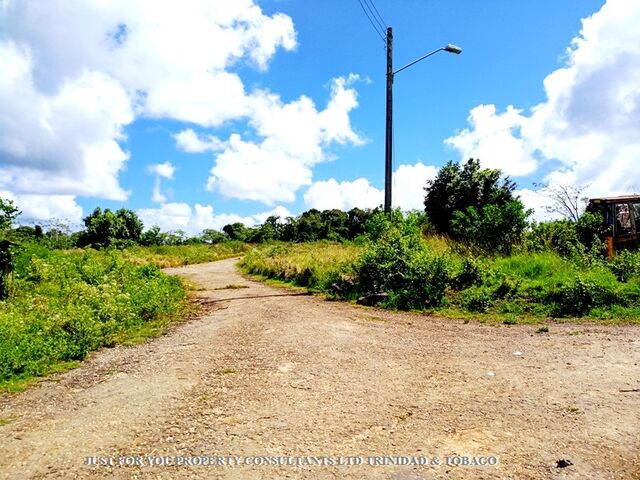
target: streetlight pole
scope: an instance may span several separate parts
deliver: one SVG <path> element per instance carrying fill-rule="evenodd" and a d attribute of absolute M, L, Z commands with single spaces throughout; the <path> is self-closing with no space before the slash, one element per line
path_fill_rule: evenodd
<path fill-rule="evenodd" d="M 387 59 L 386 88 L 386 131 L 385 154 L 385 201 L 384 206 L 386 214 L 390 212 L 392 200 L 392 150 L 393 134 L 392 130 L 393 102 L 393 81 L 394 77 L 392 61 L 393 43 L 393 38 L 392 27 L 387 27 L 387 39 L 386 43 Z"/>
<path fill-rule="evenodd" d="M 385 155 L 385 201 L 384 208 L 386 213 L 391 212 L 392 194 L 392 161 L 393 139 L 392 123 L 393 117 L 393 82 L 395 74 L 441 51 L 445 51 L 449 53 L 459 54 L 463 51 L 460 47 L 450 44 L 432 51 L 394 71 L 392 62 L 393 38 L 392 27 L 387 27 L 386 50 L 387 54 L 386 93 L 386 132 Z"/>

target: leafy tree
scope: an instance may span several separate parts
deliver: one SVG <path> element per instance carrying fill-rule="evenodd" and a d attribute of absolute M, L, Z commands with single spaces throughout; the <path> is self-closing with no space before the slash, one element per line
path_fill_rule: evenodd
<path fill-rule="evenodd" d="M 279 239 L 285 241 L 296 241 L 297 223 L 297 219 L 293 217 L 287 217 L 284 221 L 281 226 L 281 231 Z"/>
<path fill-rule="evenodd" d="M 0 198 L 0 232 L 4 233 L 12 227 L 13 223 L 17 217 L 21 213 L 19 209 L 12 200 Z"/>
<path fill-rule="evenodd" d="M 200 238 L 204 243 L 215 244 L 220 243 L 230 238 L 226 234 L 213 229 L 206 229 L 201 233 Z"/>
<path fill-rule="evenodd" d="M 447 234 L 457 239 L 470 242 L 485 248 L 507 251 L 513 243 L 519 240 L 527 224 L 526 220 L 531 211 L 526 211 L 521 201 L 512 195 L 517 185 L 508 177 L 502 178 L 502 171 L 495 169 L 482 169 L 478 159 L 470 159 L 463 165 L 449 161 L 439 172 L 435 179 L 427 182 L 425 202 L 425 211 L 436 232 Z"/>
<path fill-rule="evenodd" d="M 323 238 L 332 238 L 336 239 L 341 238 L 348 238 L 349 234 L 348 221 L 348 214 L 338 209 L 332 209 L 330 210 L 325 210 L 321 213 L 321 217 L 324 227 L 321 234 Z"/>
<path fill-rule="evenodd" d="M 187 238 L 187 233 L 183 230 L 179 229 L 174 231 L 171 231 L 165 234 L 166 238 L 165 243 L 168 245 L 183 245 Z"/>
<path fill-rule="evenodd" d="M 14 221 L 21 212 L 17 207 L 12 200 L 0 198 L 0 300 L 4 300 L 8 297 L 9 293 L 7 285 L 7 280 L 8 274 L 13 270 L 13 248 L 15 244 L 7 238 Z"/>
<path fill-rule="evenodd" d="M 31 241 L 36 239 L 35 228 L 30 226 L 23 225 L 18 227 L 13 230 L 13 235 L 17 240 L 22 241 Z"/>
<path fill-rule="evenodd" d="M 86 246 L 90 245 L 96 248 L 103 248 L 113 245 L 118 246 L 122 246 L 132 243 L 138 243 L 142 234 L 143 226 L 136 213 L 130 210 L 124 209 L 120 209 L 113 213 L 110 209 L 101 210 L 98 206 L 92 213 L 83 219 L 86 228 L 79 240 L 79 246 Z"/>
<path fill-rule="evenodd" d="M 261 231 L 259 228 L 249 227 L 246 230 L 244 241 L 246 242 L 253 243 L 257 243 L 265 241 L 265 239 L 263 239 L 261 235 Z"/>
<path fill-rule="evenodd" d="M 166 243 L 167 234 L 162 232 L 161 231 L 159 226 L 156 225 L 143 232 L 140 237 L 139 243 L 144 246 L 158 246 L 162 245 Z"/>
<path fill-rule="evenodd" d="M 595 212 L 583 212 L 575 223 L 576 234 L 578 239 L 587 249 L 591 249 L 596 244 L 602 244 L 604 240 L 605 234 L 609 231 L 610 227 L 606 226 L 602 214 Z"/>
<path fill-rule="evenodd" d="M 364 227 L 365 223 L 369 217 L 369 212 L 356 207 L 355 207 L 347 212 L 347 220 L 348 238 L 352 239 L 359 235 L 362 235 L 364 232 Z"/>
<path fill-rule="evenodd" d="M 236 240 L 245 241 L 249 233 L 247 228 L 243 223 L 237 222 L 232 224 L 228 224 L 223 227 L 223 232 L 226 233 L 228 237 L 232 240 Z"/>
<path fill-rule="evenodd" d="M 527 219 L 528 213 L 519 199 L 513 199 L 502 205 L 489 204 L 484 206 L 479 210 L 471 206 L 463 211 L 455 211 L 451 224 L 451 233 L 452 237 L 462 240 L 486 250 L 496 250 L 502 253 L 509 253 L 513 245 L 521 240 L 523 233 L 527 226 Z"/>
<path fill-rule="evenodd" d="M 323 234 L 324 226 L 321 212 L 316 209 L 312 209 L 302 213 L 297 221 L 296 236 L 296 240 L 300 242 L 313 241 L 318 240 L 323 238 Z"/>
<path fill-rule="evenodd" d="M 130 240 L 136 242 L 138 242 L 144 227 L 142 222 L 134 211 L 122 208 L 115 213 L 118 220 L 119 226 L 118 239 L 123 240 Z"/>

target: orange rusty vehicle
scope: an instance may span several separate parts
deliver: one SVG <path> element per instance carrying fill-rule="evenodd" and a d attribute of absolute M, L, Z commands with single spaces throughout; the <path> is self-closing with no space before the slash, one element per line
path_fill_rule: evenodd
<path fill-rule="evenodd" d="M 640 195 L 627 195 L 629 196 L 606 197 L 590 199 L 587 208 L 587 212 L 600 213 L 604 219 L 604 223 L 607 228 L 607 232 L 604 239 L 606 243 L 609 257 L 612 258 L 615 252 L 625 249 L 637 249 L 640 244 Z"/>

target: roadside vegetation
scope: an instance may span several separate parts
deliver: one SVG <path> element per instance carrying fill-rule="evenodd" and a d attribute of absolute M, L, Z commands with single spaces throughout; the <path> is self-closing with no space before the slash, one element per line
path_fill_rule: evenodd
<path fill-rule="evenodd" d="M 242 256 L 241 267 L 247 273 L 304 287 L 336 299 L 373 303 L 390 308 L 512 323 L 578 318 L 616 322 L 640 322 L 640 253 L 622 252 L 609 261 L 605 256 L 603 220 L 597 214 L 580 212 L 577 197 L 581 189 L 558 189 L 555 194 L 573 198 L 557 198 L 560 211 L 569 204 L 567 219 L 541 223 L 529 222 L 530 213 L 514 193 L 516 185 L 497 170 L 481 169 L 479 161 L 471 160 L 463 164 L 447 163 L 425 187 L 424 212 L 384 214 L 380 209 L 309 210 L 294 218 L 268 217 L 262 225 L 250 227 L 235 222 L 218 230 L 208 229 L 193 237 L 182 231 L 164 232 L 156 226 L 146 229 L 133 210 L 95 210 L 84 219 L 84 229 L 74 232 L 62 225 L 15 225 L 20 210 L 11 201 L 0 199 L 0 390 L 13 390 L 32 378 L 71 367 L 96 348 L 137 342 L 166 331 L 169 324 L 184 317 L 189 310 L 187 286 L 179 279 L 166 274 L 160 269 Z"/>
<path fill-rule="evenodd" d="M 248 248 L 247 243 L 231 240 L 222 233 L 212 241 L 212 232 L 203 232 L 202 236 L 190 238 L 179 232 L 161 233 L 157 227 L 143 232 L 143 226 L 133 211 L 123 209 L 116 212 L 96 210 L 85 219 L 86 230 L 72 233 L 63 228 L 51 228 L 46 231 L 40 226 L 12 226 L 20 211 L 12 202 L 0 198 L 0 391 L 20 390 L 36 377 L 74 367 L 93 350 L 118 344 L 133 344 L 165 332 L 171 323 L 182 319 L 195 308 L 188 302 L 187 286 L 181 279 L 163 273 L 160 268 L 212 261 L 240 255 Z"/>
<path fill-rule="evenodd" d="M 390 216 L 376 212 L 364 222 L 362 234 L 352 240 L 291 244 L 261 245 L 245 255 L 240 266 L 245 272 L 286 281 L 322 292 L 336 299 L 354 300 L 375 297 L 380 307 L 431 312 L 458 317 L 501 321 L 508 324 L 566 318 L 582 318 L 620 322 L 640 322 L 640 254 L 624 251 L 611 260 L 606 258 L 602 237 L 604 233 L 602 217 L 591 213 L 582 213 L 573 220 L 566 219 L 542 223 L 529 223 L 526 218 L 531 214 L 513 194 L 515 184 L 495 170 L 481 169 L 478 161 L 471 160 L 463 165 L 449 163 L 442 168 L 435 179 L 426 185 L 425 213 L 415 212 L 404 215 L 397 210 Z"/>
<path fill-rule="evenodd" d="M 408 219 L 401 225 L 391 225 L 377 241 L 335 242 L 325 241 L 295 244 L 274 244 L 258 246 L 245 255 L 240 266 L 247 273 L 284 281 L 324 293 L 333 298 L 352 301 L 370 294 L 384 292 L 389 296 L 378 304 L 388 308 L 425 311 L 455 317 L 499 321 L 509 324 L 524 322 L 541 322 L 549 319 L 576 318 L 622 322 L 640 322 L 640 254 L 625 252 L 611 261 L 587 252 L 564 255 L 549 249 L 528 249 L 524 244 L 508 256 L 483 254 L 464 245 L 437 237 L 423 236 Z"/>
<path fill-rule="evenodd" d="M 54 251 L 31 244 L 16 256 L 13 274 L 9 287 L 9 299 L 0 305 L 0 382 L 8 388 L 16 382 L 63 368 L 83 359 L 87 353 L 100 347 L 137 341 L 162 332 L 170 322 L 179 319 L 187 310 L 185 289 L 180 279 L 163 274 L 158 267 L 152 264 L 138 266 L 128 262 L 118 251 Z"/>

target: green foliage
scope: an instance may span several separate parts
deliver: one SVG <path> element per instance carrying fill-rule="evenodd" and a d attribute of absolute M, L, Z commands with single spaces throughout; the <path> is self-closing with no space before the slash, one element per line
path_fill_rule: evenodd
<path fill-rule="evenodd" d="M 480 256 L 467 253 L 439 237 L 422 237 L 414 221 L 397 223 L 394 217 L 383 216 L 371 218 L 372 232 L 377 232 L 376 242 L 362 237 L 356 242 L 317 242 L 302 244 L 279 243 L 257 247 L 248 253 L 242 262 L 244 271 L 313 288 L 339 298 L 354 299 L 364 294 L 386 292 L 389 298 L 382 306 L 403 309 L 432 309 L 457 315 L 468 312 L 514 323 L 523 319 L 545 319 L 549 317 L 582 316 L 592 318 L 640 320 L 640 254 L 627 253 L 610 263 L 602 261 L 584 261 L 589 255 L 563 257 L 551 250 L 537 252 L 525 251 L 507 256 Z M 618 272 L 627 272 L 624 277 Z"/>
<path fill-rule="evenodd" d="M 473 205 L 462 211 L 455 211 L 451 223 L 451 237 L 469 243 L 489 252 L 509 253 L 515 243 L 519 243 L 527 224 L 526 218 L 528 214 L 520 200 L 516 199 L 507 202 L 501 206 L 491 204 L 483 206 L 479 212 Z"/>
<path fill-rule="evenodd" d="M 539 223 L 533 223 L 530 230 L 525 234 L 525 246 L 526 250 L 538 252 L 552 250 L 564 256 L 568 256 L 573 255 L 576 251 L 578 240 L 575 228 L 575 223 L 566 219 Z"/>
<path fill-rule="evenodd" d="M 442 304 L 449 276 L 446 261 L 442 256 L 432 256 L 426 248 L 419 235 L 415 233 L 405 234 L 397 228 L 390 228 L 376 243 L 371 243 L 354 266 L 358 288 L 362 294 L 385 292 L 389 295 L 388 305 L 399 309 L 421 309 L 427 307 L 436 307 Z"/>
<path fill-rule="evenodd" d="M 0 300 L 6 299 L 9 293 L 7 285 L 8 279 L 8 275 L 13 269 L 13 251 L 16 244 L 8 239 L 15 235 L 11 235 L 10 229 L 15 219 L 20 213 L 19 209 L 14 205 L 13 201 L 0 198 Z"/>
<path fill-rule="evenodd" d="M 579 278 L 571 282 L 558 285 L 552 290 L 547 293 L 546 300 L 552 303 L 552 311 L 555 315 L 562 316 L 572 315 L 581 316 L 590 312 L 593 308 L 613 305 L 618 304 L 621 299 L 617 297 L 615 287 L 610 284 L 582 279 Z"/>
<path fill-rule="evenodd" d="M 79 239 L 79 246 L 91 246 L 95 248 L 103 248 L 111 246 L 122 247 L 130 246 L 139 243 L 143 228 L 143 225 L 135 212 L 125 209 L 120 209 L 113 213 L 110 209 L 101 210 L 98 206 L 91 214 L 84 218 L 85 230 L 81 235 Z"/>
<path fill-rule="evenodd" d="M 216 244 L 224 242 L 229 240 L 228 236 L 225 234 L 216 230 L 210 229 L 205 229 L 200 236 L 200 239 L 205 243 L 212 244 Z"/>
<path fill-rule="evenodd" d="M 19 209 L 12 200 L 0 198 L 0 232 L 4 232 L 10 228 L 17 217 L 21 213 Z"/>
<path fill-rule="evenodd" d="M 474 285 L 480 284 L 482 281 L 481 267 L 475 258 L 470 257 L 463 258 L 461 269 L 451 278 L 451 286 L 456 290 L 463 290 Z"/>
<path fill-rule="evenodd" d="M 575 223 L 575 227 L 577 239 L 587 249 L 598 248 L 601 244 L 608 229 L 605 225 L 603 217 L 600 213 L 584 212 Z"/>
<path fill-rule="evenodd" d="M 425 212 L 438 232 L 448 234 L 451 230 L 451 222 L 456 211 L 464 211 L 469 207 L 473 207 L 480 212 L 484 206 L 491 204 L 501 206 L 513 199 L 512 193 L 516 185 L 506 177 L 500 185 L 501 171 L 492 169 L 482 169 L 478 160 L 470 159 L 461 167 L 459 163 L 449 162 L 440 169 L 435 179 L 427 182 L 425 202 Z"/>
<path fill-rule="evenodd" d="M 591 262 L 604 256 L 604 246 L 602 241 L 606 232 L 602 216 L 598 213 L 585 212 L 575 221 L 565 219 L 539 223 L 533 223 L 530 230 L 525 235 L 524 248 L 528 251 L 539 251 L 552 250 L 563 256 L 578 259 L 582 257 L 583 261 Z"/>
<path fill-rule="evenodd" d="M 509 252 L 514 243 L 519 242 L 527 224 L 526 219 L 530 214 L 519 200 L 512 196 L 516 185 L 507 177 L 501 180 L 502 174 L 500 170 L 490 169 L 482 169 L 478 160 L 470 159 L 463 165 L 450 162 L 440 169 L 435 179 L 427 182 L 425 202 L 425 211 L 436 232 L 438 232 L 489 251 Z"/>
<path fill-rule="evenodd" d="M 157 246 L 162 245 L 166 243 L 167 234 L 160 231 L 160 227 L 154 226 L 147 230 L 142 233 L 139 241 L 140 245 L 147 246 Z"/>
<path fill-rule="evenodd" d="M 252 249 L 244 256 L 240 263 L 241 268 L 248 273 L 254 274 L 273 279 L 288 281 L 296 285 L 303 286 L 331 293 L 338 293 L 344 297 L 353 293 L 353 276 L 351 264 L 364 247 L 348 243 L 341 244 L 328 241 L 301 244 L 277 242 Z M 333 284 L 340 287 L 339 292 L 333 292 Z"/>
<path fill-rule="evenodd" d="M 235 240 L 244 241 L 246 240 L 249 233 L 248 229 L 240 221 L 235 223 L 226 225 L 223 227 L 223 231 L 231 240 Z"/>
<path fill-rule="evenodd" d="M 82 359 L 91 350 L 126 340 L 132 332 L 151 334 L 162 329 L 168 322 L 179 317 L 185 310 L 185 290 L 179 278 L 166 276 L 154 265 L 136 265 L 126 260 L 122 252 L 89 250 L 68 252 L 52 251 L 40 245 L 28 245 L 16 258 L 16 266 L 10 288 L 11 294 L 8 300 L 0 305 L 0 382 L 45 374 L 60 363 Z"/>
<path fill-rule="evenodd" d="M 473 312 L 486 313 L 493 304 L 493 298 L 490 291 L 485 287 L 480 287 L 474 286 L 460 293 L 459 303 L 467 310 Z"/>
<path fill-rule="evenodd" d="M 624 250 L 614 256 L 614 258 L 607 264 L 610 270 L 615 275 L 617 280 L 621 282 L 626 282 L 630 279 L 636 277 L 640 277 L 640 252 L 632 252 Z"/>

